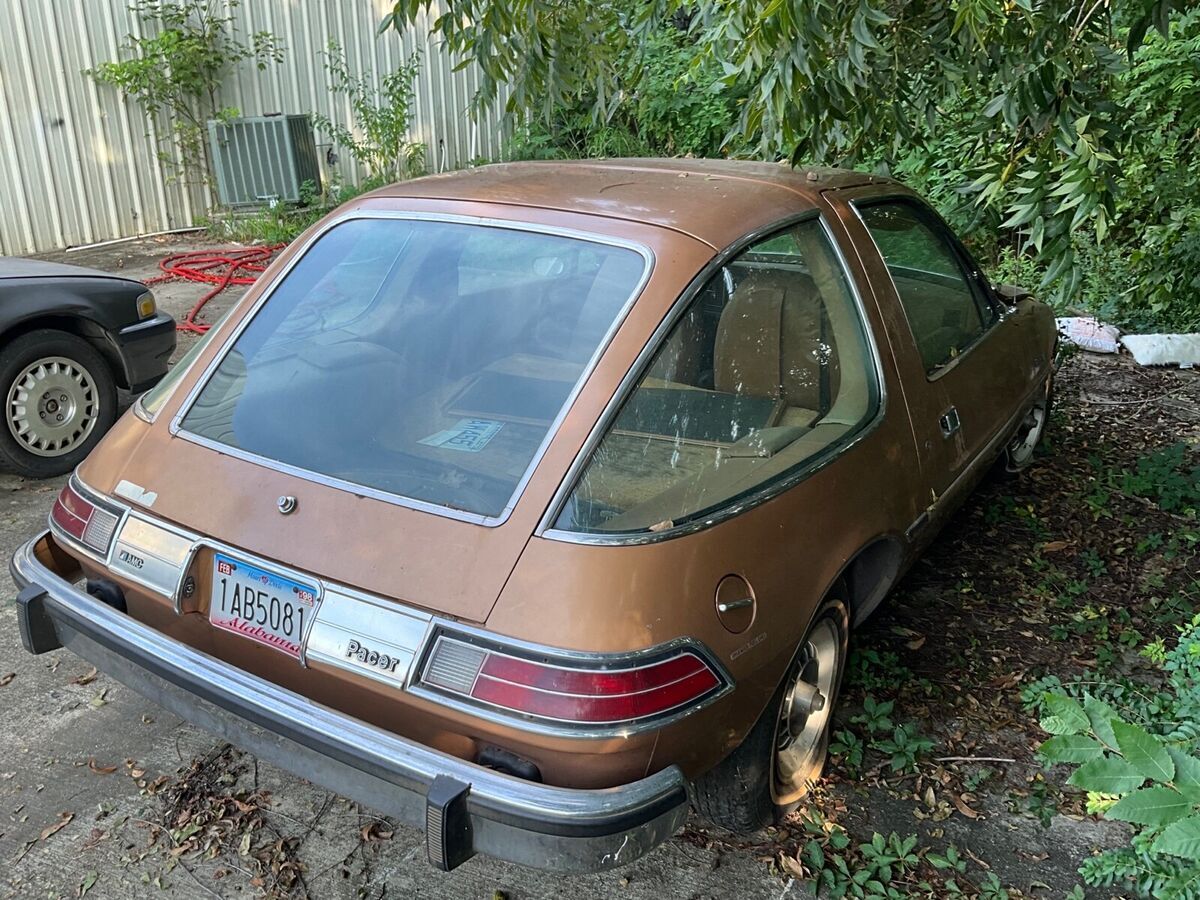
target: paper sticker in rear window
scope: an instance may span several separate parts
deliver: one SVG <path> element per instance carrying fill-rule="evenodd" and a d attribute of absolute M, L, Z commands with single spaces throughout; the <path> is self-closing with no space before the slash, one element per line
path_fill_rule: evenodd
<path fill-rule="evenodd" d="M 420 440 L 419 443 L 430 446 L 469 452 L 480 452 L 503 427 L 503 423 L 484 419 L 460 419 L 452 428 L 440 431 Z"/>

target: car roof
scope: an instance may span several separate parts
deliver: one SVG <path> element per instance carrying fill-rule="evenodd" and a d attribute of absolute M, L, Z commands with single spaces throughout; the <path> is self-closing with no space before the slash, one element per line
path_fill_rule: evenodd
<path fill-rule="evenodd" d="M 397 183 L 371 193 L 370 198 L 421 198 L 482 203 L 589 214 L 647 224 L 684 233 L 720 250 L 746 234 L 778 222 L 781 207 L 800 213 L 816 207 L 821 191 L 858 184 L 891 181 L 880 176 L 830 168 L 794 168 L 788 165 L 748 161 L 680 158 L 668 159 L 621 159 L 503 163 L 484 166 Z"/>

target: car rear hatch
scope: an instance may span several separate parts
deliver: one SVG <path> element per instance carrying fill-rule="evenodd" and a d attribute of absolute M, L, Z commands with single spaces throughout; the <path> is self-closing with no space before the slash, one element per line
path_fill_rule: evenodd
<path fill-rule="evenodd" d="M 98 455 L 81 470 L 82 479 L 98 490 L 136 500 L 148 513 L 206 537 L 191 571 L 212 573 L 223 559 L 273 563 L 303 586 L 310 575 L 468 621 L 484 622 L 545 505 L 516 503 L 580 389 L 625 317 L 649 274 L 649 254 L 627 241 L 475 222 L 360 215 L 329 227 L 255 303 L 249 314 L 218 336 L 221 347 L 196 378 L 187 376 L 153 428 L 117 429 L 109 441 L 122 446 Z M 553 462 L 560 475 L 573 452 Z"/>

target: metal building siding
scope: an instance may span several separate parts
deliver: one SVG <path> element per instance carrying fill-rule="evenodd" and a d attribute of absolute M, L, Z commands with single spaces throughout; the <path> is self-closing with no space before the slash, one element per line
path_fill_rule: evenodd
<path fill-rule="evenodd" d="M 81 73 L 102 62 L 118 59 L 120 45 L 141 26 L 124 0 L 0 0 L 0 255 L 16 255 L 187 226 L 206 213 L 211 198 L 203 187 L 179 183 L 158 156 L 162 151 L 179 160 L 179 148 L 157 141 L 170 130 L 167 122 Z M 471 119 L 466 110 L 480 80 L 474 66 L 455 73 L 449 55 L 428 40 L 425 18 L 405 34 L 377 34 L 378 24 L 391 7 L 391 0 L 246 0 L 234 11 L 242 38 L 259 31 L 271 31 L 284 47 L 284 61 L 261 72 L 251 63 L 244 63 L 222 88 L 219 104 L 238 108 L 245 116 L 319 112 L 352 128 L 349 101 L 329 90 L 323 55 L 331 37 L 341 45 L 352 72 L 369 77 L 376 86 L 417 49 L 423 54 L 417 85 L 411 138 L 425 144 L 428 171 L 461 167 L 477 157 L 499 158 L 504 144 L 500 116 L 494 113 Z M 343 147 L 338 149 L 337 176 L 355 182 L 363 176 Z M 333 174 L 323 160 L 332 139 L 317 131 L 317 149 L 326 178 Z"/>

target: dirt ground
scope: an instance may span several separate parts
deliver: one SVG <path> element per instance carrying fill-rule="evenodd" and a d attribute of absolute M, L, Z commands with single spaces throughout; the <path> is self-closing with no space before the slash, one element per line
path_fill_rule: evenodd
<path fill-rule="evenodd" d="M 34 658 L 21 651 L 12 603 L 0 603 L 0 897 L 418 897 L 784 898 L 811 895 L 804 881 L 820 870 L 803 851 L 815 837 L 829 857 L 828 822 L 846 829 L 853 842 L 841 855 L 852 866 L 873 834 L 915 836 L 920 865 L 891 885 L 898 895 L 949 896 L 946 878 L 926 860 L 953 845 L 965 861 L 955 880 L 966 896 L 1063 897 L 1078 883 L 1076 868 L 1093 850 L 1123 841 L 1124 831 L 1084 814 L 1079 793 L 1064 788 L 1064 773 L 1043 771 L 1033 752 L 1043 737 L 1024 701 L 1046 675 L 1145 676 L 1135 650 L 1200 610 L 1197 569 L 1198 527 L 1149 484 L 1167 463 L 1156 451 L 1200 439 L 1200 380 L 1194 373 L 1137 369 L 1128 360 L 1077 355 L 1063 363 L 1049 445 L 1034 467 L 1014 481 L 985 483 L 877 615 L 857 635 L 840 713 L 838 751 L 814 801 L 803 813 L 753 840 L 734 840 L 694 819 L 676 839 L 628 868 L 602 875 L 570 878 L 475 858 L 451 874 L 437 873 L 425 863 L 422 836 L 230 748 L 154 706 L 64 651 Z M 41 526 L 62 480 L 31 482 L 0 475 L 0 553 L 5 557 Z M 56 258 L 146 278 L 165 254 L 207 246 L 197 239 L 134 242 Z M 204 289 L 179 283 L 156 286 L 160 305 L 180 318 Z M 214 320 L 239 294 L 231 289 L 201 317 Z M 914 759 L 894 773 L 891 759 L 908 743 Z M 1121 896 L 1116 888 L 1087 896 Z"/>

